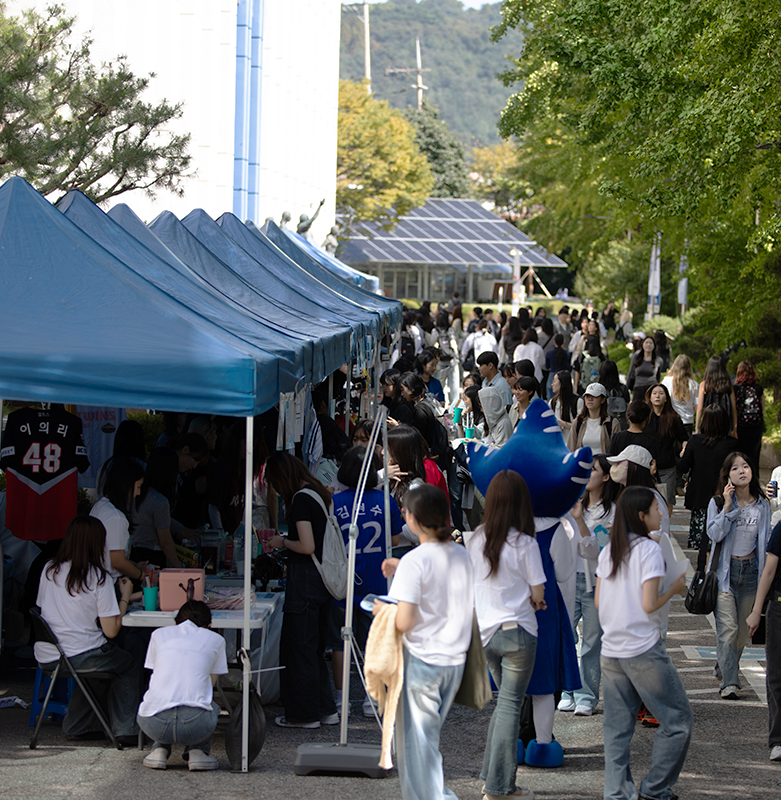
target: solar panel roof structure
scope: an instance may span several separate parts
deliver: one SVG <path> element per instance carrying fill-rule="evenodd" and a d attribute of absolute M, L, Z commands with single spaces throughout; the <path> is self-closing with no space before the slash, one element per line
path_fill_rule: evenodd
<path fill-rule="evenodd" d="M 430 198 L 423 206 L 412 211 L 401 219 L 390 233 L 371 223 L 355 223 L 351 226 L 349 239 L 340 246 L 339 257 L 352 265 L 373 263 L 398 264 L 425 264 L 460 269 L 470 264 L 488 272 L 511 272 L 512 257 L 509 252 L 514 248 L 519 255 L 520 267 L 567 267 L 566 263 L 556 256 L 551 254 L 511 224 L 472 200 Z"/>

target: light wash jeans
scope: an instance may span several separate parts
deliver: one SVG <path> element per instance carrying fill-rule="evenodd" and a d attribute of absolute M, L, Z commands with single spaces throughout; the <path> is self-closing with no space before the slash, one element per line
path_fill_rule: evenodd
<path fill-rule="evenodd" d="M 751 612 L 756 594 L 758 575 L 756 555 L 749 558 L 732 558 L 730 562 L 730 592 L 719 591 L 714 615 L 716 624 L 717 640 L 717 659 L 722 675 L 720 688 L 734 685 L 740 687 L 739 672 L 739 662 L 748 638 L 746 619 Z"/>
<path fill-rule="evenodd" d="M 639 797 L 660 800 L 671 800 L 674 786 L 685 761 L 691 737 L 692 711 L 681 680 L 668 655 L 664 644 L 660 639 L 651 649 L 634 658 L 620 659 L 601 656 L 604 706 L 603 730 L 605 761 L 604 800 L 635 800 L 636 792 L 629 765 L 631 741 L 641 701 L 660 724 L 654 739 L 651 768 L 639 787 Z"/>
<path fill-rule="evenodd" d="M 219 715 L 219 707 L 213 700 L 211 710 L 186 706 L 180 706 L 162 711 L 150 717 L 137 716 L 137 721 L 144 733 L 154 740 L 151 750 L 162 748 L 170 755 L 172 744 L 185 744 L 185 752 L 196 749 L 208 754 L 210 751 L 211 737 L 216 727 Z"/>
<path fill-rule="evenodd" d="M 574 624 L 577 628 L 579 620 L 583 620 L 583 630 L 580 657 L 580 673 L 582 688 L 573 692 L 562 691 L 562 698 L 570 698 L 576 705 L 584 705 L 594 709 L 598 703 L 601 677 L 600 658 L 602 631 L 594 601 L 594 590 L 586 592 L 585 573 L 577 573 Z M 577 643 L 578 634 L 576 629 L 575 634 Z"/>
<path fill-rule="evenodd" d="M 537 638 L 520 626 L 508 630 L 498 629 L 485 648 L 488 665 L 499 691 L 497 702 L 490 722 L 480 778 L 484 781 L 486 794 L 509 795 L 514 792 L 517 767 L 517 745 L 520 722 L 521 707 L 534 666 L 537 643 Z"/>
<path fill-rule="evenodd" d="M 460 686 L 465 665 L 446 667 L 430 665 L 415 657 L 404 647 L 404 680 L 396 720 L 396 749 L 401 789 L 404 800 L 453 800 L 457 796 L 450 790 L 445 788 L 441 754 L 439 750 L 440 730 Z"/>

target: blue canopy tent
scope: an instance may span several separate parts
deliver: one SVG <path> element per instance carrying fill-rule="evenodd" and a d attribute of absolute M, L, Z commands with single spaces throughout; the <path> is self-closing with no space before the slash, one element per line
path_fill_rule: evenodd
<path fill-rule="evenodd" d="M 343 325 L 328 321 L 313 321 L 305 319 L 293 309 L 286 307 L 266 292 L 264 286 L 253 286 L 205 246 L 170 212 L 163 212 L 148 226 L 152 233 L 185 263 L 214 291 L 230 299 L 244 308 L 255 310 L 255 314 L 287 335 L 296 337 L 313 348 L 312 383 L 318 383 L 350 359 L 350 329 Z"/>
<path fill-rule="evenodd" d="M 323 308 L 335 313 L 345 314 L 365 321 L 372 335 L 379 336 L 383 328 L 384 316 L 380 310 L 361 304 L 339 292 L 333 275 L 329 276 L 329 281 L 324 281 L 311 273 L 282 252 L 269 240 L 254 235 L 233 213 L 225 213 L 217 220 L 217 224 L 232 240 L 257 261 L 262 264 L 270 263 L 273 258 L 285 272 L 278 273 L 279 277 L 286 279 L 290 286 L 294 286 L 316 301 Z"/>
<path fill-rule="evenodd" d="M 290 231 L 283 231 L 272 221 L 267 221 L 261 231 L 249 220 L 245 225 L 255 236 L 267 238 L 290 258 L 321 281 L 326 281 L 341 294 L 361 304 L 381 311 L 385 317 L 388 327 L 395 330 L 401 325 L 402 305 L 399 301 L 387 299 L 361 288 L 346 280 L 335 280 L 335 264 L 351 270 L 329 254 L 316 248 L 303 237 Z"/>
<path fill-rule="evenodd" d="M 366 336 L 372 333 L 370 323 L 345 312 L 335 312 L 322 307 L 318 299 L 311 297 L 306 291 L 288 283 L 283 277 L 286 273 L 286 257 L 278 252 L 264 260 L 262 264 L 253 258 L 230 238 L 205 211 L 198 208 L 182 219 L 182 224 L 206 247 L 215 255 L 226 263 L 248 283 L 275 298 L 278 303 L 289 310 L 298 312 L 301 318 L 318 325 L 322 322 L 335 321 L 349 327 L 353 334 L 353 355 L 360 358 Z"/>
<path fill-rule="evenodd" d="M 173 409 L 201 413 L 216 413 L 246 416 L 262 412 L 277 403 L 278 387 L 276 358 L 260 351 L 251 354 L 245 342 L 179 303 L 100 246 L 20 178 L 10 178 L 0 189 L 0 283 L 2 316 L 7 332 L 0 345 L 0 396 L 22 400 Z"/>
<path fill-rule="evenodd" d="M 245 311 L 208 288 L 193 271 L 166 249 L 165 259 L 159 257 L 131 235 L 80 192 L 72 190 L 56 204 L 57 208 L 88 235 L 130 268 L 153 283 L 176 300 L 245 342 L 249 353 L 275 359 L 278 366 L 278 379 L 280 391 L 293 391 L 299 378 L 311 379 L 311 348 L 289 338 L 252 313 Z"/>

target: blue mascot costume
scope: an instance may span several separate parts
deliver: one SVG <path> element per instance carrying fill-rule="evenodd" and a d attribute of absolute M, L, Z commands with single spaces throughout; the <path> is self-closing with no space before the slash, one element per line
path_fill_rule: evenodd
<path fill-rule="evenodd" d="M 554 413 L 544 401 L 537 399 L 532 402 L 507 443 L 497 450 L 469 442 L 467 449 L 473 482 L 485 496 L 493 476 L 503 470 L 514 470 L 524 478 L 530 491 L 535 519 L 536 536 L 546 577 L 545 598 L 547 609 L 537 612 L 538 636 L 535 665 L 527 692 L 532 697 L 536 735 L 522 757 L 522 745 L 519 740 L 519 761 L 531 766 L 556 767 L 563 763 L 563 749 L 552 735 L 556 691 L 572 691 L 581 687 L 574 637 L 570 617 L 557 581 L 558 557 L 572 566 L 568 573 L 574 573 L 574 561 L 570 542 L 560 520 L 579 499 L 588 481 L 592 465 L 591 449 L 586 447 L 572 453 L 567 449 Z"/>

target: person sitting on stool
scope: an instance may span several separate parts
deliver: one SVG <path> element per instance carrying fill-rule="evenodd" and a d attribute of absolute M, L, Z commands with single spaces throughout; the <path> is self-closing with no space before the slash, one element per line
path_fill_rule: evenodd
<path fill-rule="evenodd" d="M 205 602 L 190 600 L 181 607 L 175 619 L 176 625 L 156 629 L 152 634 L 144 667 L 152 671 L 149 687 L 138 710 L 138 723 L 144 733 L 154 740 L 151 752 L 143 760 L 144 766 L 154 769 L 166 769 L 172 744 L 185 744 L 184 757 L 188 762 L 190 771 L 213 770 L 219 768 L 218 760 L 210 756 L 210 740 L 218 721 L 219 707 L 213 700 L 213 687 L 219 675 L 228 673 L 224 638 L 208 629 L 211 623 L 211 612 Z"/>

